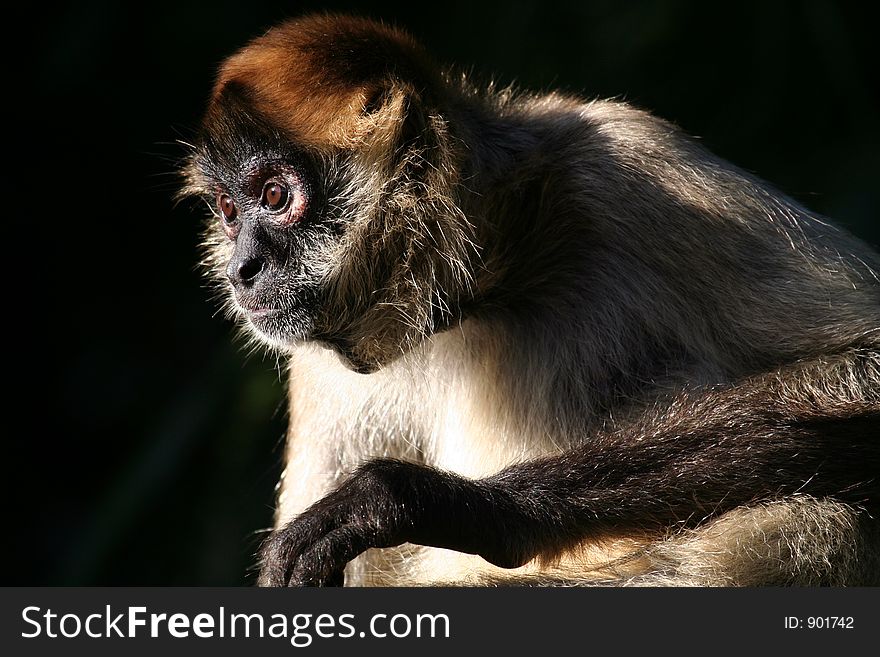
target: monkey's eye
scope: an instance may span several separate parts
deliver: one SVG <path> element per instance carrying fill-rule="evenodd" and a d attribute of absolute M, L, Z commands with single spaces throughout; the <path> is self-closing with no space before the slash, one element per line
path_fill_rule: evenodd
<path fill-rule="evenodd" d="M 222 193 L 218 195 L 217 202 L 218 208 L 224 220 L 228 223 L 230 223 L 234 221 L 237 215 L 237 208 L 232 198 L 227 194 Z"/>
<path fill-rule="evenodd" d="M 263 189 L 261 201 L 264 207 L 271 211 L 276 212 L 283 210 L 286 206 L 288 202 L 290 194 L 288 188 L 284 185 L 276 181 L 268 181 Z"/>

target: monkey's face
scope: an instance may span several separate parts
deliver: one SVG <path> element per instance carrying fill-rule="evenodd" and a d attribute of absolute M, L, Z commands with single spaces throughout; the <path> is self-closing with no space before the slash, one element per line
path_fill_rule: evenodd
<path fill-rule="evenodd" d="M 284 347 L 297 340 L 309 338 L 315 331 L 318 311 L 322 305 L 328 263 L 332 261 L 341 233 L 339 220 L 326 211 L 320 159 L 286 139 L 247 107 L 235 90 L 230 89 L 220 104 L 215 104 L 205 124 L 200 145 L 193 159 L 191 178 L 197 181 L 200 193 L 212 210 L 213 218 L 208 233 L 208 260 L 215 276 L 228 291 L 228 307 L 265 341 L 277 347 Z"/>
<path fill-rule="evenodd" d="M 230 307 L 264 340 L 281 349 L 301 340 L 316 340 L 335 349 L 352 368 L 368 373 L 407 352 L 458 316 L 462 295 L 471 293 L 478 254 L 473 228 L 459 208 L 459 150 L 429 84 L 410 71 L 408 79 L 388 75 L 389 62 L 368 50 L 355 59 L 364 69 L 331 60 L 335 56 L 364 46 L 359 38 L 333 49 L 323 42 L 323 29 L 310 34 L 291 23 L 270 33 L 228 61 L 221 70 L 187 174 L 190 192 L 202 196 L 212 208 L 214 219 L 208 240 L 208 265 L 229 292 Z M 392 40 L 387 55 L 404 46 Z"/>
<path fill-rule="evenodd" d="M 229 241 L 225 272 L 236 308 L 258 332 L 274 343 L 288 344 L 291 340 L 309 336 L 314 327 L 314 316 L 319 303 L 322 253 L 333 235 L 316 205 L 320 203 L 312 167 L 301 157 L 263 155 L 243 164 L 237 177 L 218 187 L 215 201 L 218 224 Z"/>

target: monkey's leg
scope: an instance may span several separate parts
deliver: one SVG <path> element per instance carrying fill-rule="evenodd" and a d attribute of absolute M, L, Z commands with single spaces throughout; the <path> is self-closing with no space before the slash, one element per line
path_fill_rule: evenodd
<path fill-rule="evenodd" d="M 801 494 L 876 505 L 880 497 L 880 352 L 872 347 L 782 369 L 729 388 L 685 396 L 627 428 L 592 437 L 576 450 L 511 467 L 487 479 L 472 481 L 422 466 L 387 460 L 370 461 L 341 486 L 271 537 L 263 551 L 262 585 L 340 584 L 345 563 L 367 548 L 392 546 L 407 542 L 477 554 L 499 567 L 517 567 L 536 557 L 551 558 L 589 538 L 652 531 L 692 524 L 740 506 Z"/>

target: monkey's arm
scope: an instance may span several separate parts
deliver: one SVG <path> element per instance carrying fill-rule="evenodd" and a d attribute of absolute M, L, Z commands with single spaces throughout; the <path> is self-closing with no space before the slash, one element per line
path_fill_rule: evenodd
<path fill-rule="evenodd" d="M 651 413 L 632 426 L 590 438 L 576 450 L 511 467 L 491 477 L 474 481 L 422 466 L 382 459 L 366 464 L 343 485 L 271 537 L 263 549 L 261 585 L 341 585 L 345 564 L 367 548 L 392 546 L 407 542 L 478 554 L 502 568 L 520 566 L 536 556 L 550 557 L 591 537 L 659 530 L 679 522 L 693 523 L 743 504 L 800 493 L 855 502 L 878 502 L 880 490 L 880 351 L 873 347 L 790 367 L 726 389 L 679 397 L 661 412 Z"/>

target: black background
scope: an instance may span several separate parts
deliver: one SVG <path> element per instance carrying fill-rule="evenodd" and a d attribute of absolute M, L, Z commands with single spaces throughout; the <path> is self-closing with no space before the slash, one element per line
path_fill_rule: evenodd
<path fill-rule="evenodd" d="M 876 245 L 880 242 L 878 220 L 878 121 L 876 23 L 854 3 L 538 1 L 476 2 L 249 2 L 83 2 L 51 8 L 41 4 L 20 23 L 6 25 L 7 44 L 17 42 L 7 64 L 7 113 L 5 197 L 6 393 L 4 550 L 10 551 L 0 584 L 231 585 L 246 583 L 259 528 L 269 526 L 284 429 L 283 366 L 245 349 L 197 272 L 198 236 L 205 211 L 188 203 L 175 205 L 176 165 L 197 124 L 218 62 L 279 19 L 317 9 L 353 10 L 407 27 L 442 60 L 533 89 L 560 88 L 589 97 L 619 96 L 673 120 L 716 152 L 762 177 Z"/>

